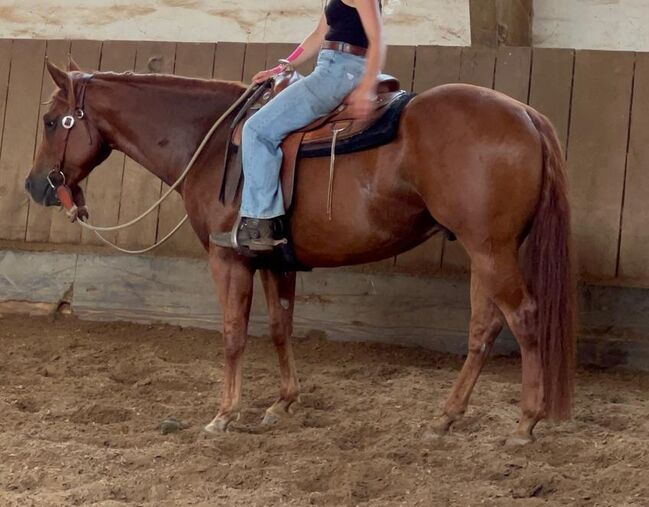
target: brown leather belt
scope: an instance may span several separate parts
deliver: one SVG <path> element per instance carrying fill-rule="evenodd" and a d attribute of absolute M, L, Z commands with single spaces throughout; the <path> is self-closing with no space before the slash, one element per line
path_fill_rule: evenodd
<path fill-rule="evenodd" d="M 350 44 L 345 42 L 325 40 L 322 44 L 321 48 L 344 52 L 357 56 L 366 57 L 367 49 L 362 47 Z"/>

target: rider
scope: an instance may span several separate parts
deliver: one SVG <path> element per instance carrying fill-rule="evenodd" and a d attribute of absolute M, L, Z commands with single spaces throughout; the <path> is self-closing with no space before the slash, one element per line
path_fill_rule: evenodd
<path fill-rule="evenodd" d="M 220 246 L 234 247 L 232 239 L 235 234 L 238 245 L 257 251 L 270 251 L 277 245 L 286 242 L 283 224 L 284 206 L 279 176 L 282 158 L 281 142 L 289 134 L 330 113 L 345 100 L 353 114 L 360 118 L 367 117 L 372 110 L 376 94 L 377 77 L 384 61 L 385 49 L 382 33 L 381 0 L 328 0 L 323 14 L 316 28 L 295 50 L 287 59 L 293 65 L 298 66 L 319 52 L 316 68 L 310 75 L 294 83 L 275 97 L 245 123 L 242 136 L 242 158 L 244 178 L 240 216 L 232 232 L 215 232 L 210 235 L 210 241 Z M 281 72 L 284 66 L 279 66 L 257 73 L 253 78 L 254 82 L 261 83 Z"/>

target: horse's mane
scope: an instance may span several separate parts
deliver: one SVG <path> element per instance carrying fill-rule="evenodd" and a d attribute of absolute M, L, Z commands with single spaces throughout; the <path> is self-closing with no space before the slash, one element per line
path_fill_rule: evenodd
<path fill-rule="evenodd" d="M 213 79 L 194 78 L 176 75 L 152 73 L 148 74 L 140 74 L 129 71 L 120 73 L 112 72 L 98 72 L 91 73 L 93 81 L 97 80 L 145 86 L 155 86 L 187 92 L 201 92 L 213 94 L 218 93 L 236 97 L 245 91 L 246 87 L 242 82 Z M 89 73 L 74 71 L 69 74 L 75 86 L 82 77 L 87 77 Z M 52 100 L 59 100 L 67 102 L 68 97 L 58 88 L 52 95 Z"/>
<path fill-rule="evenodd" d="M 156 85 L 168 87 L 180 87 L 184 89 L 191 87 L 197 90 L 236 92 L 245 90 L 245 85 L 239 81 L 232 81 L 212 79 L 196 78 L 167 74 L 159 74 L 155 73 L 141 74 L 128 71 L 123 73 L 107 72 L 99 72 L 93 73 L 93 79 L 99 79 L 110 81 L 122 82 L 146 85 Z"/>

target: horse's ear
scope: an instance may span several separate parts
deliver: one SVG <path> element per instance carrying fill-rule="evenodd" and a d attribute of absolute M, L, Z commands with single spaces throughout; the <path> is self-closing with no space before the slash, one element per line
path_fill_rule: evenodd
<path fill-rule="evenodd" d="M 68 56 L 68 72 L 77 71 L 81 71 L 80 67 L 75 61 L 69 53 Z"/>
<path fill-rule="evenodd" d="M 46 62 L 47 68 L 55 84 L 61 89 L 67 91 L 69 84 L 69 77 L 67 73 L 59 68 L 48 60 Z"/>

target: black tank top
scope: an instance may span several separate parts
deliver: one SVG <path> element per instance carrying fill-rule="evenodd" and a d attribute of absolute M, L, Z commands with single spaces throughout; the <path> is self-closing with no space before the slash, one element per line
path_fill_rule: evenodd
<path fill-rule="evenodd" d="M 325 36 L 325 40 L 345 42 L 357 46 L 368 48 L 368 40 L 359 15 L 357 9 L 349 6 L 341 0 L 329 0 L 324 11 L 329 29 Z M 381 9 L 381 2 L 379 1 L 379 6 Z"/>

